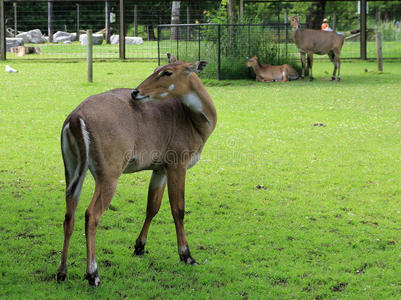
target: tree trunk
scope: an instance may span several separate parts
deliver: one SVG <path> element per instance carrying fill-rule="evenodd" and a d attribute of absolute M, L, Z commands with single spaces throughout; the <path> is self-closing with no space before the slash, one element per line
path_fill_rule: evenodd
<path fill-rule="evenodd" d="M 321 0 L 312 4 L 311 5 L 309 9 L 309 14 L 308 14 L 306 19 L 307 25 L 308 28 L 315 29 L 320 29 L 321 27 L 322 22 L 325 17 L 325 11 L 327 0 Z"/>
<path fill-rule="evenodd" d="M 227 24 L 232 24 L 234 23 L 236 18 L 235 17 L 235 11 L 236 13 L 235 6 L 235 0 L 227 0 Z"/>
<path fill-rule="evenodd" d="M 150 41 L 155 40 L 154 27 L 153 25 L 147 25 L 148 41 Z"/>
<path fill-rule="evenodd" d="M 180 1 L 173 1 L 172 3 L 171 20 L 171 24 L 179 24 L 180 18 Z M 179 39 L 177 27 L 171 27 L 171 32 L 170 39 L 173 40 Z"/>

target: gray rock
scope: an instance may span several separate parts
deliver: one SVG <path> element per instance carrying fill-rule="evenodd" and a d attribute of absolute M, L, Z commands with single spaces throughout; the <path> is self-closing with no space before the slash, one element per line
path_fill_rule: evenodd
<path fill-rule="evenodd" d="M 93 40 L 93 44 L 96 45 L 101 45 L 103 43 L 103 39 L 104 39 L 102 34 L 92 34 Z M 86 46 L 87 44 L 87 34 L 81 34 L 79 39 L 82 45 Z"/>
<path fill-rule="evenodd" d="M 27 32 L 29 40 L 29 43 L 46 43 L 47 41 L 39 29 L 35 29 Z"/>
<path fill-rule="evenodd" d="M 24 42 L 22 38 L 6 38 L 6 51 L 10 52 L 10 50 L 12 47 L 16 47 L 24 45 Z"/>
<path fill-rule="evenodd" d="M 22 38 L 24 42 L 25 43 L 29 43 L 30 41 L 29 42 L 29 37 L 27 32 L 21 32 L 23 33 L 19 33 L 16 37 L 18 38 Z"/>
<path fill-rule="evenodd" d="M 71 33 L 61 31 L 57 31 L 53 36 L 53 41 L 54 43 L 70 41 L 70 43 L 73 39 L 73 37 Z"/>
<path fill-rule="evenodd" d="M 143 44 L 143 39 L 140 37 L 125 37 L 125 44 L 130 45 L 138 45 Z M 112 44 L 119 44 L 119 35 L 112 35 L 110 38 L 111 45 Z"/>

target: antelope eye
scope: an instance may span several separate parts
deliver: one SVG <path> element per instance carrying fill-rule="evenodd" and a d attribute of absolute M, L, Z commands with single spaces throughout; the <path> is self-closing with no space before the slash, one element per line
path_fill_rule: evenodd
<path fill-rule="evenodd" d="M 160 77 L 165 76 L 171 76 L 173 73 L 170 71 L 166 71 L 168 70 L 161 72 Z"/>

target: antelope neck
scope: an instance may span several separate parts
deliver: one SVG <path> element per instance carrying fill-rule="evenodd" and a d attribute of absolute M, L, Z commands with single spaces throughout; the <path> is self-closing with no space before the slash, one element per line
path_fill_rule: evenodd
<path fill-rule="evenodd" d="M 194 125 L 204 138 L 207 138 L 213 130 L 215 126 L 216 122 L 216 111 L 214 105 L 207 92 L 201 84 L 198 78 L 193 79 L 191 86 L 191 90 L 188 94 L 184 95 L 179 98 L 184 105 L 190 109 L 191 113 L 191 119 Z"/>

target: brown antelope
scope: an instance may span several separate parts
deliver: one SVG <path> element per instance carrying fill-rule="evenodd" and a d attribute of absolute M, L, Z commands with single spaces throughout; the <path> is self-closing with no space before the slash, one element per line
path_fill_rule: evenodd
<path fill-rule="evenodd" d="M 12 47 L 10 50 L 11 53 L 15 53 L 18 56 L 23 56 L 29 54 L 41 54 L 40 48 L 39 47 L 23 46 L 20 46 L 16 47 Z"/>
<path fill-rule="evenodd" d="M 95 180 L 95 188 L 93 197 L 85 214 L 85 228 L 87 252 L 87 267 L 85 277 L 91 285 L 99 285 L 95 246 L 96 229 L 102 214 L 109 206 L 116 189 L 118 180 L 122 173 L 130 173 L 146 170 L 153 170 L 148 190 L 146 217 L 141 231 L 135 243 L 134 255 L 143 255 L 149 227 L 152 220 L 159 210 L 164 190 L 167 183 L 170 205 L 176 229 L 179 258 L 187 264 L 196 264 L 190 253 L 183 225 L 185 210 L 184 194 L 186 173 L 188 169 L 197 163 L 206 141 L 216 126 L 217 118 L 215 107 L 208 93 L 195 73 L 201 71 L 208 63 L 204 61 L 190 63 L 179 61 L 170 56 L 170 63 L 157 69 L 134 90 L 121 88 L 88 97 L 67 117 L 62 128 L 61 143 L 65 169 L 66 187 L 66 211 L 64 223 L 64 243 L 57 278 L 58 282 L 65 280 L 67 271 L 67 254 L 74 225 L 74 217 L 86 173 L 89 169 Z"/>
<path fill-rule="evenodd" d="M 281 81 L 285 81 L 296 80 L 299 76 L 296 70 L 287 64 L 275 66 L 265 64 L 261 64 L 256 56 L 251 58 L 247 58 L 246 67 L 252 67 L 256 75 L 256 81 L 264 82 Z"/>
<path fill-rule="evenodd" d="M 310 68 L 310 81 L 313 80 L 312 68 L 313 64 L 313 54 L 315 53 L 320 55 L 327 54 L 334 65 L 334 71 L 331 80 L 334 81 L 338 69 L 337 81 L 340 81 L 340 54 L 344 41 L 343 37 L 339 35 L 334 31 L 325 31 L 309 29 L 300 29 L 299 16 L 291 17 L 290 22 L 293 29 L 293 39 L 301 55 L 302 69 L 302 73 L 301 78 L 304 79 L 305 75 L 305 54 L 308 54 L 308 68 Z"/>

